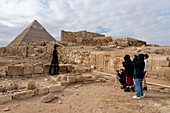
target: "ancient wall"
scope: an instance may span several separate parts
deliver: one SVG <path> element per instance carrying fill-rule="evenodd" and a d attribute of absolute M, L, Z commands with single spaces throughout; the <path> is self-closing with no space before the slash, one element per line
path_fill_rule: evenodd
<path fill-rule="evenodd" d="M 85 31 L 73 32 L 69 32 L 62 30 L 61 33 L 61 41 L 70 42 L 77 43 L 85 45 L 90 45 L 92 40 L 92 38 L 99 37 L 105 37 L 105 35 L 94 33 Z"/>
<path fill-rule="evenodd" d="M 126 54 L 130 54 L 128 55 L 132 56 L 138 53 L 135 52 L 91 52 L 91 65 L 93 65 L 98 69 L 102 71 L 105 71 L 111 73 L 115 73 L 115 70 L 123 68 L 122 64 L 123 58 Z M 169 76 L 170 70 L 170 56 L 158 55 L 154 55 L 150 54 L 150 64 L 148 72 L 147 71 L 147 76 L 152 78 L 153 77 L 166 78 L 170 78 L 170 74 Z"/>
<path fill-rule="evenodd" d="M 111 40 L 113 41 L 108 44 L 112 45 L 125 46 L 139 46 L 146 45 L 146 42 L 144 41 L 139 40 L 127 37 L 123 37 L 125 38 L 116 38 Z"/>
<path fill-rule="evenodd" d="M 122 68 L 123 68 L 122 65 L 123 58 L 126 54 L 130 54 L 128 55 L 132 56 L 139 53 L 135 52 L 131 52 L 127 51 L 128 52 L 118 51 L 99 51 L 73 50 L 64 48 L 60 48 L 59 50 L 58 48 L 58 53 L 60 64 L 75 64 L 80 66 L 91 67 L 95 67 L 99 70 L 104 71 L 111 73 L 115 73 L 115 70 Z M 9 47 L 4 48 L 0 48 L 0 54 L 3 56 L 20 56 L 27 57 L 31 59 L 38 59 L 47 60 L 48 63 L 50 63 L 52 58 L 53 46 L 55 44 L 52 44 L 48 43 L 44 45 L 44 43 L 36 45 L 32 44 L 32 45 L 23 46 Z M 159 77 L 163 77 L 170 78 L 170 74 L 169 76 L 170 70 L 170 56 L 168 56 L 157 54 L 149 54 L 150 58 L 150 67 L 148 72 L 147 75 L 151 77 L 155 76 Z"/>

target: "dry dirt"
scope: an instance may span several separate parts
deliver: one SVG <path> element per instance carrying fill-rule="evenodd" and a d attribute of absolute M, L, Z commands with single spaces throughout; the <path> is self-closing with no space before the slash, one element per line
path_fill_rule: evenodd
<path fill-rule="evenodd" d="M 149 86 L 149 90 L 144 92 L 145 93 L 145 97 L 140 100 L 135 100 L 131 98 L 135 95 L 135 92 L 131 92 L 125 93 L 121 88 L 120 90 L 120 85 L 117 81 L 113 82 L 114 81 L 108 81 L 110 82 L 102 83 L 80 84 L 74 84 L 65 88 L 62 92 L 55 93 L 59 98 L 49 103 L 43 103 L 39 100 L 45 95 L 36 96 L 31 98 L 20 100 L 13 100 L 3 105 L 0 105 L 0 112 L 2 113 L 4 112 L 4 108 L 8 108 L 11 110 L 6 112 L 11 113 L 168 113 L 170 110 L 170 92 L 159 92 L 162 90 L 170 90 L 158 87 L 153 86 Z M 57 103 L 61 99 L 62 103 L 62 104 Z M 41 78 L 40 76 L 40 80 L 41 80 L 45 77 Z M 36 80 L 38 78 L 31 78 Z"/>

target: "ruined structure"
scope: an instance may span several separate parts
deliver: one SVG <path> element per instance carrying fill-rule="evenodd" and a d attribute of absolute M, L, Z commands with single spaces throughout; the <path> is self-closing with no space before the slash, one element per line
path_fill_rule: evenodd
<path fill-rule="evenodd" d="M 60 64 L 73 64 L 85 67 L 94 67 L 99 70 L 111 73 L 115 73 L 115 70 L 122 68 L 122 64 L 123 58 L 127 53 L 131 56 L 141 53 L 148 53 L 150 57 L 150 65 L 151 63 L 149 70 L 147 74 L 151 76 L 154 76 L 166 78 L 170 78 L 169 74 L 170 68 L 170 58 L 169 47 L 153 47 L 149 46 L 137 47 L 133 47 L 132 49 L 128 50 L 124 48 L 123 49 L 113 48 L 106 47 L 100 50 L 94 50 L 93 48 L 89 49 L 82 48 L 74 46 L 73 49 L 69 49 L 72 47 L 68 47 L 64 46 L 66 47 L 60 48 L 58 49 L 59 57 Z M 53 47 L 53 46 L 56 42 L 38 42 L 40 43 L 25 44 L 21 46 L 8 47 L 0 48 L 0 52 L 1 56 L 16 56 L 24 58 L 27 56 L 30 59 L 35 59 L 38 63 L 40 59 L 42 63 L 50 63 L 52 55 Z"/>
<path fill-rule="evenodd" d="M 102 46 L 109 45 L 124 46 L 124 47 L 135 46 L 139 46 L 146 45 L 146 42 L 144 41 L 139 40 L 128 37 L 120 38 L 113 38 L 110 36 L 105 37 L 105 35 L 89 32 L 85 31 L 73 32 L 69 32 L 62 30 L 61 33 L 61 41 L 70 42 L 76 43 L 80 45 L 87 45 L 94 46 L 98 45 Z"/>
<path fill-rule="evenodd" d="M 141 46 L 146 45 L 146 42 L 144 41 L 139 40 L 128 37 L 123 37 L 125 38 L 115 38 L 111 40 L 113 41 L 109 43 L 109 44 L 121 46 L 128 46 L 126 47 L 133 46 Z"/>
<path fill-rule="evenodd" d="M 105 35 L 95 33 L 89 32 L 85 31 L 87 30 L 76 32 L 69 32 L 62 30 L 61 33 L 61 41 L 70 42 L 81 44 L 86 45 L 96 45 L 96 43 L 95 43 L 99 36 L 100 37 L 105 37 Z M 108 38 L 111 42 L 111 37 L 109 37 L 104 39 L 108 40 Z M 92 39 L 95 38 L 95 40 Z M 102 38 L 98 39 L 101 40 L 101 39 Z"/>
<path fill-rule="evenodd" d="M 44 41 L 55 41 L 55 40 L 45 29 L 37 20 L 34 20 L 27 28 L 12 41 L 8 46 L 21 45 L 19 44 L 30 43 Z"/>

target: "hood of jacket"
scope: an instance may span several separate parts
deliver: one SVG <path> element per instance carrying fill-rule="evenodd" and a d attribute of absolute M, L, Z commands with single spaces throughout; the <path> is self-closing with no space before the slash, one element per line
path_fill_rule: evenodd
<path fill-rule="evenodd" d="M 130 60 L 130 56 L 129 55 L 125 55 L 124 60 L 126 61 Z"/>
<path fill-rule="evenodd" d="M 138 56 L 138 60 L 144 61 L 144 55 L 143 54 L 139 54 Z"/>

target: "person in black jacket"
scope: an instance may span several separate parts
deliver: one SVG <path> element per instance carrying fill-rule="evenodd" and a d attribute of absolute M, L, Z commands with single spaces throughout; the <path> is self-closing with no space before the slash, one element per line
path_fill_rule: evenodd
<path fill-rule="evenodd" d="M 127 85 L 126 89 L 123 90 L 126 92 L 130 92 L 130 86 L 131 88 L 131 89 L 134 93 L 134 85 L 133 87 L 134 83 L 133 80 L 134 70 L 132 64 L 132 62 L 129 55 L 125 55 L 124 60 L 123 64 L 122 62 L 124 68 L 125 68 L 126 81 Z"/>
<path fill-rule="evenodd" d="M 49 74 L 54 75 L 58 75 L 59 73 L 59 68 L 58 57 L 58 53 L 56 49 L 58 46 L 57 44 L 54 45 L 53 56 L 50 68 L 49 73 Z"/>
<path fill-rule="evenodd" d="M 134 99 L 140 99 L 140 96 L 144 97 L 143 92 L 143 88 L 142 83 L 144 76 L 144 69 L 145 65 L 144 60 L 144 55 L 143 54 L 139 54 L 137 58 L 136 56 L 133 60 L 133 64 L 132 62 L 134 68 L 134 72 L 135 84 L 136 92 L 136 96 L 133 96 Z"/>
<path fill-rule="evenodd" d="M 121 86 L 121 89 L 125 89 L 126 87 L 126 77 L 124 71 L 124 69 L 120 69 L 120 74 L 118 69 L 116 72 L 117 72 L 117 76 L 120 78 L 119 81 L 123 86 L 122 88 Z"/>

